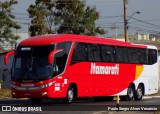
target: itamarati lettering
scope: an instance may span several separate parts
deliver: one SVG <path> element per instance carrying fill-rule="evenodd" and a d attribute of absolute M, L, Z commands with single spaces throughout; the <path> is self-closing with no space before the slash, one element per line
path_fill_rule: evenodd
<path fill-rule="evenodd" d="M 99 66 L 94 63 L 91 63 L 90 75 L 91 74 L 106 74 L 110 75 L 108 74 L 114 75 L 118 75 L 119 73 L 119 64 L 115 64 L 114 66 Z"/>

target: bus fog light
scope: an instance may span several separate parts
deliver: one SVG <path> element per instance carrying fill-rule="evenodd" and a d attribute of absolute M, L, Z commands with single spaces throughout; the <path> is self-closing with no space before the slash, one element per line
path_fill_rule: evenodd
<path fill-rule="evenodd" d="M 16 95 L 14 91 L 13 94 L 14 95 Z"/>
<path fill-rule="evenodd" d="M 46 95 L 47 93 L 48 92 L 44 92 L 43 94 L 42 92 L 42 96 Z"/>

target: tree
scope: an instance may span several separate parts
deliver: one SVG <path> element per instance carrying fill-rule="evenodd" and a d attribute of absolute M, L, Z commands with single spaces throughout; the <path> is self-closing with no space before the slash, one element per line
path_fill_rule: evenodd
<path fill-rule="evenodd" d="M 96 10 L 96 9 L 95 5 L 94 7 L 86 6 L 85 1 L 77 0 L 56 0 L 56 9 L 55 16 L 60 19 L 57 19 L 62 21 L 56 24 L 60 26 L 59 27 L 57 31 L 59 33 L 70 33 L 81 34 L 90 35 L 105 34 L 105 30 L 100 27 L 96 27 L 95 22 L 95 21 L 99 19 L 99 14 Z"/>
<path fill-rule="evenodd" d="M 30 7 L 28 9 L 29 14 L 32 19 L 30 28 L 29 29 L 31 33 L 31 36 L 46 34 L 51 33 L 66 33 L 81 34 L 90 35 L 105 34 L 105 30 L 100 27 L 96 27 L 95 22 L 99 18 L 99 14 L 96 10 L 96 6 L 92 7 L 86 6 L 86 1 L 76 0 L 36 0 L 36 4 L 34 5 L 30 5 Z M 54 24 L 54 29 L 53 27 Z"/>
<path fill-rule="evenodd" d="M 47 34 L 53 33 L 54 31 L 52 27 L 52 26 L 54 22 L 54 20 L 52 12 L 53 4 L 52 5 L 51 0 L 36 0 L 35 3 L 35 5 L 30 5 L 28 9 L 29 15 L 31 19 L 32 17 L 30 28 L 29 26 L 29 30 L 32 37 L 33 36 Z"/>
<path fill-rule="evenodd" d="M 17 39 L 19 39 L 19 36 L 13 34 L 12 30 L 13 28 L 16 29 L 20 29 L 20 25 L 19 25 L 15 22 L 12 20 L 16 17 L 12 14 L 11 10 L 12 12 L 12 6 L 18 3 L 16 0 L 9 0 L 11 1 L 0 2 L 0 7 L 2 10 L 0 12 L 0 16 L 1 14 L 0 19 L 0 43 L 1 41 L 0 47 L 4 47 L 1 45 L 3 45 L 5 41 L 12 45 L 15 44 Z"/>

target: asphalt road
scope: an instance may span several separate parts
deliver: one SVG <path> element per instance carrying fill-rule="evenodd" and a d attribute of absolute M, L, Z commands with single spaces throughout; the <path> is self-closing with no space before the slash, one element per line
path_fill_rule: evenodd
<path fill-rule="evenodd" d="M 64 103 L 60 101 L 48 100 L 43 100 L 41 104 L 37 105 L 33 105 L 30 100 L 26 99 L 15 99 L 5 100 L 1 99 L 0 102 L 0 110 L 2 110 L 2 106 L 4 111 L 7 108 L 4 106 L 9 106 L 9 109 L 11 106 L 11 110 L 15 112 L 0 112 L 1 113 L 5 114 L 12 113 L 17 113 L 17 112 L 21 114 L 25 113 L 26 114 L 28 110 L 32 110 L 28 113 L 38 114 L 45 113 L 53 113 L 54 110 L 54 114 L 63 114 L 61 113 L 67 114 L 71 114 L 75 113 L 80 114 L 94 114 L 101 111 L 105 111 L 106 112 L 102 114 L 107 114 L 108 112 L 108 110 L 113 111 L 114 111 L 117 109 L 117 105 L 116 101 L 106 101 L 96 102 L 92 99 L 83 99 L 73 102 L 75 103 L 69 104 L 64 104 Z M 131 107 L 133 107 L 133 111 L 139 111 L 139 109 L 142 110 L 145 108 L 148 109 L 160 109 L 160 98 L 154 98 L 150 99 L 144 99 L 140 101 L 120 101 L 120 105 L 119 103 L 120 110 L 130 110 Z M 35 111 L 38 111 L 38 112 L 32 112 L 33 109 Z M 40 112 L 41 111 L 42 109 L 42 112 Z"/>

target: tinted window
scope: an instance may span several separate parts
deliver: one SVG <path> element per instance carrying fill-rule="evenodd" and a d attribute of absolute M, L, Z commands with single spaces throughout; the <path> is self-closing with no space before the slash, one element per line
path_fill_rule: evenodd
<path fill-rule="evenodd" d="M 54 59 L 53 68 L 53 72 L 54 76 L 59 74 L 63 72 L 65 68 L 67 60 L 71 45 L 71 42 L 65 42 L 57 44 L 56 50 L 57 49 L 63 49 L 63 51 L 56 53 L 54 57 L 56 57 Z"/>
<path fill-rule="evenodd" d="M 54 50 L 54 45 L 45 45 L 47 46 L 43 45 L 45 46 L 29 46 L 23 47 L 25 46 L 21 47 L 23 46 L 19 46 L 17 50 L 19 51 L 16 53 L 16 57 L 20 57 L 18 56 L 23 57 L 32 57 L 30 56 L 35 57 L 48 57 L 49 53 L 53 50 Z"/>
<path fill-rule="evenodd" d="M 147 53 L 146 49 L 138 49 L 139 63 L 143 64 L 147 64 L 148 62 L 147 57 Z"/>
<path fill-rule="evenodd" d="M 113 46 L 108 46 L 102 45 L 101 49 L 102 47 L 102 60 L 106 62 L 115 62 L 115 47 Z"/>
<path fill-rule="evenodd" d="M 152 49 L 146 50 L 148 49 L 136 48 L 126 47 L 120 46 L 116 46 L 100 45 L 93 44 L 81 43 L 77 43 L 73 52 L 72 63 L 82 61 L 92 61 L 99 62 L 97 61 L 110 62 L 117 62 L 121 63 L 136 64 L 153 64 L 157 62 L 157 51 Z"/>
<path fill-rule="evenodd" d="M 33 81 L 43 80 L 51 78 L 51 65 L 48 64 L 48 56 L 50 52 L 54 50 L 55 46 L 56 45 L 46 45 L 42 46 L 19 46 L 17 49 L 17 50 L 14 61 L 12 71 L 12 79 L 15 80 L 20 80 L 18 81 L 27 80 L 35 80 Z"/>
<path fill-rule="evenodd" d="M 100 49 L 99 45 L 89 44 L 87 44 L 88 54 L 88 61 L 101 61 L 100 53 Z"/>
<path fill-rule="evenodd" d="M 149 64 L 153 64 L 157 62 L 157 50 L 149 49 L 148 52 L 148 62 Z"/>
<path fill-rule="evenodd" d="M 116 62 L 127 63 L 128 61 L 128 57 L 127 48 L 123 47 L 116 47 Z"/>
<path fill-rule="evenodd" d="M 82 43 L 77 43 L 75 46 L 73 53 L 72 59 L 72 63 L 82 61 L 86 61 L 87 55 L 87 51 L 86 44 Z"/>
<path fill-rule="evenodd" d="M 129 58 L 129 63 L 139 63 L 139 58 L 137 57 L 139 57 L 138 53 L 138 49 L 136 48 L 128 48 Z"/>

